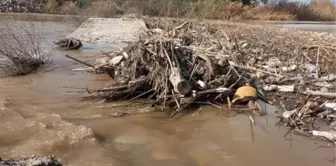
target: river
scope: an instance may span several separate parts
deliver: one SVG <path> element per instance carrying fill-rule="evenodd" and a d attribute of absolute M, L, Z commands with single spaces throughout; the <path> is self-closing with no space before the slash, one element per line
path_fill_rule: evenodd
<path fill-rule="evenodd" d="M 292 21 L 280 22 L 272 21 L 274 22 L 269 21 L 271 22 L 263 22 L 269 25 L 278 27 L 283 28 L 288 28 L 301 30 L 306 31 L 325 32 L 336 35 L 336 23 L 335 21 L 325 22 L 316 22 L 298 21 Z"/>
<path fill-rule="evenodd" d="M 112 46 L 102 46 L 89 44 L 77 51 L 63 51 L 55 49 L 52 51 L 53 59 L 52 63 L 43 68 L 40 72 L 26 76 L 0 79 L 0 155 L 2 159 L 22 157 L 33 155 L 44 155 L 53 154 L 66 166 L 103 166 L 112 165 L 123 166 L 142 165 L 155 166 L 159 165 L 166 166 L 178 165 L 183 166 L 221 166 L 225 165 L 238 166 L 250 166 L 271 165 L 275 166 L 292 165 L 299 166 L 334 165 L 334 161 L 330 161 L 335 155 L 334 148 L 325 148 L 326 143 L 295 135 L 291 139 L 283 137 L 287 129 L 274 126 L 276 119 L 272 112 L 276 108 L 270 108 L 268 117 L 257 117 L 257 126 L 251 128 L 248 116 L 244 115 L 230 116 L 219 116 L 215 114 L 219 111 L 212 108 L 202 107 L 199 115 L 190 114 L 170 119 L 162 112 L 151 112 L 152 108 L 146 105 L 123 102 L 107 103 L 102 104 L 98 101 L 80 101 L 80 96 L 86 93 L 85 88 L 100 88 L 109 85 L 110 81 L 107 76 L 75 71 L 71 70 L 83 66 L 63 57 L 67 54 L 81 59 L 88 60 L 100 53 L 101 49 L 106 51 L 113 50 Z M 34 22 L 40 25 L 46 33 L 48 40 L 48 44 L 69 34 L 78 27 L 75 23 L 49 22 Z M 119 111 L 126 112 L 137 112 L 128 116 L 116 118 L 112 115 Z"/>

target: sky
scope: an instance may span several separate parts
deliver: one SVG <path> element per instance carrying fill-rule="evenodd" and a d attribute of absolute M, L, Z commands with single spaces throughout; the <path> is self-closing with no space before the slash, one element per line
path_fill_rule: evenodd
<path fill-rule="evenodd" d="M 310 2 L 310 0 L 289 0 L 287 1 L 294 2 L 301 2 L 306 3 Z M 333 4 L 336 4 L 336 0 L 329 0 L 333 2 Z M 320 0 L 316 0 L 318 1 Z"/>
<path fill-rule="evenodd" d="M 304 3 L 308 3 L 312 0 L 286 0 L 289 2 L 299 2 Z M 334 2 L 332 3 L 336 5 L 336 0 L 331 0 L 329 1 Z M 268 0 L 269 2 L 272 1 L 280 1 L 278 0 Z M 323 0 L 315 0 L 318 1 L 325 1 Z"/>

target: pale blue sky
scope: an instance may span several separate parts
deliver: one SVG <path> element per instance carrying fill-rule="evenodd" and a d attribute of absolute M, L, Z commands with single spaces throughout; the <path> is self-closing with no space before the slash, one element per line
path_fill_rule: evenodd
<path fill-rule="evenodd" d="M 310 0 L 289 0 L 287 1 L 298 2 L 310 2 Z M 336 4 L 336 0 L 329 0 L 333 2 L 333 4 Z M 317 0 L 317 1 L 318 1 L 319 0 Z"/>
<path fill-rule="evenodd" d="M 287 0 L 290 2 L 297 2 L 308 3 L 312 0 Z M 329 0 L 333 2 L 333 4 L 336 4 L 336 0 Z M 277 0 L 268 0 L 269 2 L 272 1 L 279 1 Z M 320 0 L 316 0 L 318 1 Z"/>

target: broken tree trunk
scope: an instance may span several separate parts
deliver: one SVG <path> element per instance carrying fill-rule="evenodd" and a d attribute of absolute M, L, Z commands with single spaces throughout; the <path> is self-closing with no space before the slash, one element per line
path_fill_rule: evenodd
<path fill-rule="evenodd" d="M 184 79 L 181 75 L 178 68 L 173 68 L 171 73 L 169 79 L 174 88 L 174 91 L 179 94 L 184 95 L 188 94 L 191 90 L 191 86 L 188 80 Z"/>
<path fill-rule="evenodd" d="M 34 157 L 22 158 L 18 159 L 2 160 L 0 157 L 0 166 L 63 166 L 54 158 L 56 157 L 50 156 L 46 156 L 38 157 L 32 156 Z"/>

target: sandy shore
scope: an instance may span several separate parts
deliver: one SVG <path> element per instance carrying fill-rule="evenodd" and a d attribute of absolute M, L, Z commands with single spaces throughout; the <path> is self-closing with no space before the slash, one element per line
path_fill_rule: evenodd
<path fill-rule="evenodd" d="M 79 39 L 84 42 L 88 43 L 97 44 L 111 44 L 120 46 L 124 46 L 128 42 L 136 41 L 138 39 L 139 35 L 142 30 L 146 29 L 146 26 L 143 20 L 139 19 L 114 18 L 113 18 L 90 18 L 85 21 L 73 32 L 66 37 L 73 37 Z"/>

